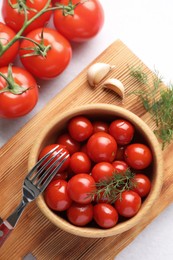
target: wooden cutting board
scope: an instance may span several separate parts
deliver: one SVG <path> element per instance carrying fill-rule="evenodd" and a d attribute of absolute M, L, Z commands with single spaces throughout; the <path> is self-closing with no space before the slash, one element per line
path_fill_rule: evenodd
<path fill-rule="evenodd" d="M 7 260 L 11 259 L 16 260 L 21 259 L 30 252 L 39 260 L 57 260 L 98 259 L 102 260 L 112 259 L 126 246 L 166 207 L 173 201 L 173 190 L 172 186 L 173 180 L 173 165 L 172 161 L 173 155 L 173 142 L 163 151 L 164 161 L 164 185 L 160 196 L 157 202 L 150 211 L 150 213 L 140 225 L 120 235 L 106 238 L 96 239 L 82 238 L 67 233 L 57 228 L 45 218 L 34 203 L 28 206 L 16 228 L 1 249 L 0 256 L 0 260 Z M 89 103 L 108 103 L 118 105 L 128 109 L 140 116 L 153 130 L 154 124 L 148 113 L 146 113 L 136 96 L 132 95 L 127 95 L 123 104 L 120 98 L 116 94 L 111 91 L 107 91 L 101 88 L 91 89 L 86 80 L 87 67 L 64 89 L 51 101 L 30 121 L 1 149 L 0 156 L 0 164 L 1 168 L 0 177 L 0 213 L 2 218 L 5 219 L 17 205 L 21 198 L 21 188 L 24 177 L 27 172 L 27 161 L 30 149 L 41 129 L 56 115 L 73 107 Z M 121 80 L 126 88 L 126 93 L 135 90 L 140 86 L 137 82 L 129 76 L 129 66 L 134 66 L 143 65 L 144 71 L 151 77 L 151 72 L 119 39 L 106 49 L 93 63 L 98 62 L 105 62 L 116 66 L 109 75 L 109 77 L 115 77 Z"/>

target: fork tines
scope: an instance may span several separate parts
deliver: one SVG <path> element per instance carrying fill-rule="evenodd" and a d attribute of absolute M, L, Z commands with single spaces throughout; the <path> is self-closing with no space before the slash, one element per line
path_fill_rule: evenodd
<path fill-rule="evenodd" d="M 63 153 L 63 148 L 62 148 L 57 151 L 55 150 L 60 146 L 58 145 L 54 148 L 38 161 L 37 163 L 29 173 L 26 178 L 28 180 L 35 186 L 39 189 L 44 190 L 46 187 L 56 174 L 67 159 L 69 156 L 65 150 Z M 49 158 L 49 156 L 52 154 L 54 155 Z M 53 153 L 56 151 L 56 153 L 54 154 Z"/>

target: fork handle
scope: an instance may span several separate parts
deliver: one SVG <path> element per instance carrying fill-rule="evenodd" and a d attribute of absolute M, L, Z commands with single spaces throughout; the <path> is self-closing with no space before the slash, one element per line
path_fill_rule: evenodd
<path fill-rule="evenodd" d="M 23 198 L 21 202 L 18 206 L 8 218 L 1 224 L 0 225 L 0 247 L 2 246 L 5 241 L 8 237 L 9 235 L 16 225 L 23 211 L 27 205 L 28 203 L 28 201 L 23 197 Z"/>
<path fill-rule="evenodd" d="M 7 238 L 10 234 L 13 229 L 13 228 L 7 220 L 3 221 L 0 225 L 0 247 L 1 247 Z"/>

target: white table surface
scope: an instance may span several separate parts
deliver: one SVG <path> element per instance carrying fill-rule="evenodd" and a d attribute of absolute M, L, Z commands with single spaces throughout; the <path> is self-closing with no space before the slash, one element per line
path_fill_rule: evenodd
<path fill-rule="evenodd" d="M 101 32 L 94 39 L 82 44 L 73 44 L 73 57 L 71 62 L 67 69 L 58 77 L 51 81 L 40 81 L 39 84 L 41 85 L 39 101 L 37 105 L 33 111 L 25 117 L 13 120 L 4 119 L 0 119 L 0 147 L 4 144 L 31 118 L 44 107 L 46 103 L 50 100 L 77 75 L 87 65 L 115 40 L 120 38 L 152 71 L 155 67 L 163 75 L 165 83 L 173 82 L 173 39 L 172 35 L 173 27 L 173 0 L 147 0 L 143 1 L 137 0 L 100 0 L 105 10 L 105 23 Z M 173 206 L 171 204 L 167 209 L 148 226 L 139 236 L 116 257 L 116 260 L 154 260 L 173 260 Z M 0 1 L 0 8 L 3 2 Z"/>

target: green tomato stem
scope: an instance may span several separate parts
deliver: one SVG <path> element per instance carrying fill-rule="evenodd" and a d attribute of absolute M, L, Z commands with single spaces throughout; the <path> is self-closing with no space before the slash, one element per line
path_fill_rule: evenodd
<path fill-rule="evenodd" d="M 48 7 L 50 4 L 51 0 L 48 0 L 43 9 L 41 10 L 34 16 L 30 19 L 28 21 L 27 14 L 27 13 L 25 5 L 22 2 L 21 4 L 23 5 L 23 9 L 25 13 L 25 19 L 24 23 L 22 27 L 18 32 L 14 38 L 10 41 L 9 41 L 7 45 L 4 46 L 2 50 L 0 50 L 0 57 L 17 41 L 19 40 L 22 34 L 27 27 L 34 21 L 44 13 L 47 11 Z"/>
<path fill-rule="evenodd" d="M 4 88 L 0 90 L 0 94 L 2 93 L 9 92 L 13 94 L 18 95 L 23 93 L 27 91 L 28 89 L 29 88 L 24 88 L 17 84 L 14 80 L 12 72 L 12 68 L 11 64 L 9 64 L 8 71 L 8 73 L 6 77 L 3 73 L 0 72 L 0 76 L 7 82 L 7 86 Z"/>
<path fill-rule="evenodd" d="M 45 46 L 44 44 L 44 40 L 43 31 L 42 29 L 41 36 L 41 42 L 39 43 L 32 39 L 24 36 L 20 36 L 21 39 L 23 39 L 27 40 L 31 42 L 36 46 L 32 47 L 23 48 L 23 50 L 29 50 L 33 52 L 28 53 L 23 55 L 22 57 L 26 57 L 40 55 L 43 57 L 46 57 L 47 56 L 47 52 L 51 49 L 51 45 L 50 45 Z"/>
<path fill-rule="evenodd" d="M 20 39 L 24 39 L 29 41 L 33 43 L 41 49 L 43 50 L 45 50 L 41 48 L 43 44 L 40 44 L 34 40 L 30 38 L 24 36 L 20 36 Z"/>

